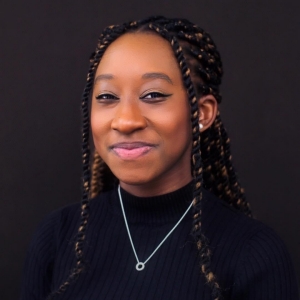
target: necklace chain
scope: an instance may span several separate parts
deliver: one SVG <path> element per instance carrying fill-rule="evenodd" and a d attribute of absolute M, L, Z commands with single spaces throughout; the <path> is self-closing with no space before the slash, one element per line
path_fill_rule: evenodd
<path fill-rule="evenodd" d="M 122 211 L 126 227 L 133 251 L 137 261 L 136 268 L 137 271 L 141 271 L 145 268 L 145 264 L 148 262 L 161 246 L 165 241 L 177 227 L 183 219 L 188 212 L 192 206 L 192 202 L 182 216 L 172 229 L 169 232 L 161 242 L 151 254 L 144 262 L 140 262 L 135 249 L 130 232 L 126 216 L 124 208 L 121 194 L 120 190 L 120 186 L 119 184 L 118 189 L 119 198 L 120 202 Z"/>

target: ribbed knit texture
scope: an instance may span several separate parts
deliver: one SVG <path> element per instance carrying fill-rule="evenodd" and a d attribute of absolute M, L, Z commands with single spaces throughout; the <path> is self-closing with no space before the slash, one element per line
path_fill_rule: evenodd
<path fill-rule="evenodd" d="M 145 300 L 176 299 L 193 300 L 197 299 L 206 300 L 211 299 L 211 292 L 199 270 L 199 259 L 194 241 L 190 233 L 192 226 L 192 209 L 172 234 L 146 264 L 144 270 L 139 272 L 135 269 L 136 261 L 127 233 L 117 193 L 117 190 L 104 193 L 92 200 L 86 242 L 84 250 L 86 265 L 85 272 L 57 299 L 88 300 L 116 299 Z M 296 278 L 285 246 L 273 231 L 258 221 L 246 217 L 204 190 L 203 205 L 203 231 L 209 241 L 213 255 L 211 268 L 216 275 L 225 299 L 278 300 L 299 300 Z M 21 296 L 21 300 L 42 300 L 54 289 L 64 282 L 75 263 L 74 244 L 78 227 L 80 211 L 80 204 L 74 204 L 54 212 L 47 217 L 38 228 L 29 249 L 25 265 Z M 192 189 L 189 185 L 169 194 L 148 198 L 135 197 L 121 190 L 125 210 L 132 238 L 140 261 L 145 261 L 153 251 L 180 218 L 190 203 L 192 196 Z"/>

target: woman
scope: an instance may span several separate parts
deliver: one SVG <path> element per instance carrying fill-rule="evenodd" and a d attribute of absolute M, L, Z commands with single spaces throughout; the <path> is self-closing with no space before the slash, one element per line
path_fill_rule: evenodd
<path fill-rule="evenodd" d="M 222 64 L 215 45 L 207 33 L 187 20 L 154 17 L 144 20 L 106 28 L 101 35 L 95 52 L 92 57 L 82 101 L 83 121 L 83 195 L 81 207 L 76 204 L 52 213 L 39 227 L 30 247 L 26 263 L 22 294 L 22 299 L 246 299 L 298 299 L 296 280 L 287 251 L 278 237 L 267 227 L 251 218 L 251 212 L 232 165 L 229 141 L 218 111 L 218 105 L 221 100 L 219 90 L 222 74 Z M 89 135 L 90 129 L 95 150 L 91 173 L 90 164 Z"/>

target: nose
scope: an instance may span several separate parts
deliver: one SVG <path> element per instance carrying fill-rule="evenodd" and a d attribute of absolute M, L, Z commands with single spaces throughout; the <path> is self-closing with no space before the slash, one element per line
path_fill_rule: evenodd
<path fill-rule="evenodd" d="M 129 134 L 135 131 L 140 130 L 141 130 L 147 127 L 147 122 L 140 109 L 138 104 L 134 101 L 128 101 L 124 100 L 124 101 L 121 100 L 118 105 L 116 113 L 113 120 L 112 119 L 111 128 L 125 134 Z"/>

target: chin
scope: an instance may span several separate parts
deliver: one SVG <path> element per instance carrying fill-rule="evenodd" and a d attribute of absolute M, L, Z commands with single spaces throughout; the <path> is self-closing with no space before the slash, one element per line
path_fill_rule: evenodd
<path fill-rule="evenodd" d="M 151 179 L 150 181 L 148 178 L 143 178 L 135 176 L 119 176 L 121 177 L 116 176 L 119 180 L 121 182 L 127 185 L 141 185 L 145 184 L 150 183 Z"/>
<path fill-rule="evenodd" d="M 122 169 L 112 170 L 111 168 L 111 170 L 117 179 L 121 182 L 128 185 L 141 185 L 149 183 L 153 181 L 153 176 L 150 175 L 148 169 L 148 173 L 146 170 L 138 169 L 120 170 Z"/>
<path fill-rule="evenodd" d="M 142 164 L 133 163 L 129 162 L 131 163 L 126 163 L 126 165 L 122 164 L 114 164 L 108 165 L 110 169 L 115 176 L 119 181 L 129 185 L 139 185 L 146 184 L 152 182 L 155 177 L 156 177 L 152 169 L 151 171 L 151 165 L 149 164 L 146 165 Z"/>

